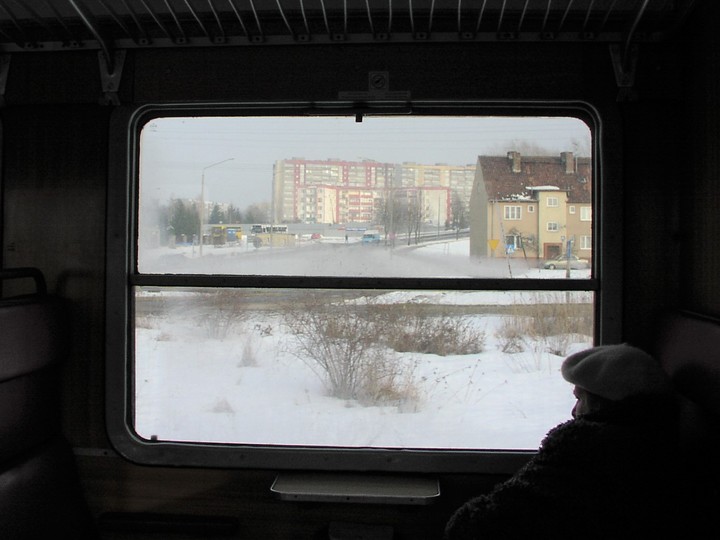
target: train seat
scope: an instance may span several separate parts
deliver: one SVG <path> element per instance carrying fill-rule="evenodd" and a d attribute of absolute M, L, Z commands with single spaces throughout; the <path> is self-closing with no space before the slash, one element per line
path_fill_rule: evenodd
<path fill-rule="evenodd" d="M 710 442 L 714 442 L 720 438 L 720 391 L 720 321 L 707 317 L 685 312 L 666 312 L 660 317 L 656 343 L 652 351 L 670 377 L 679 393 L 685 397 L 683 424 L 688 442 L 706 448 Z"/>
<path fill-rule="evenodd" d="M 9 540 L 37 538 L 90 538 L 98 536 L 82 494 L 73 454 L 69 444 L 62 436 L 60 412 L 60 366 L 68 350 L 67 316 L 61 300 L 47 294 L 42 274 L 34 269 L 0 270 L 0 283 L 7 284 L 10 279 L 33 278 L 37 289 L 30 294 L 0 298 L 0 537 Z"/>

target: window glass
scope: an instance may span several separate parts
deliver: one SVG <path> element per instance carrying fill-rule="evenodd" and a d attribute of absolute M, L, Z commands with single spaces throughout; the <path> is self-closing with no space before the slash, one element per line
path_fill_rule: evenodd
<path fill-rule="evenodd" d="M 522 216 L 522 206 L 504 206 L 504 219 L 509 220 L 520 220 Z"/>
<path fill-rule="evenodd" d="M 542 278 L 546 273 L 537 263 L 558 239 L 543 233 L 562 230 L 566 243 L 592 230 L 590 207 L 583 207 L 583 224 L 571 219 L 562 208 L 548 208 L 554 213 L 540 222 L 524 215 L 523 208 L 549 190 L 566 192 L 569 202 L 591 203 L 591 184 L 578 182 L 576 176 L 591 175 L 590 134 L 586 124 L 574 118 L 368 117 L 357 123 L 354 117 L 242 117 L 156 118 L 144 125 L 141 134 L 138 231 L 138 272 L 145 274 L 204 274 L 361 277 L 509 277 L 504 264 L 478 264 L 482 258 L 503 259 L 503 237 L 511 233 L 524 239 L 523 266 L 512 277 Z M 457 256 L 428 260 L 412 247 L 464 240 L 466 250 Z M 578 173 L 565 174 L 568 147 L 577 162 Z M 372 243 L 364 240 L 368 230 L 375 234 Z M 556 223 L 552 229 L 540 224 L 549 220 Z M 367 251 L 368 244 L 382 249 Z M 520 173 L 514 166 L 522 161 Z"/>
<path fill-rule="evenodd" d="M 593 344 L 598 283 L 591 264 L 590 223 L 567 218 L 564 205 L 538 204 L 546 191 L 561 191 L 570 203 L 592 205 L 592 182 L 579 182 L 575 176 L 593 177 L 589 127 L 575 118 L 448 116 L 371 116 L 301 116 L 157 117 L 140 126 L 135 256 L 131 271 L 132 426 L 141 440 L 344 448 L 486 449 L 534 449 L 549 428 L 570 417 L 573 390 L 557 372 L 564 356 Z M 582 248 L 584 264 L 545 264 L 547 258 L 572 255 Z M 566 174 L 566 159 L 575 159 L 577 173 Z"/>
<path fill-rule="evenodd" d="M 586 292 L 530 291 L 414 291 L 265 289 L 172 288 L 140 287 L 135 289 L 136 311 L 135 330 L 135 430 L 147 440 L 191 441 L 312 446 L 535 449 L 548 428 L 569 417 L 573 403 L 572 388 L 557 373 L 563 356 L 592 344 L 594 294 Z"/>

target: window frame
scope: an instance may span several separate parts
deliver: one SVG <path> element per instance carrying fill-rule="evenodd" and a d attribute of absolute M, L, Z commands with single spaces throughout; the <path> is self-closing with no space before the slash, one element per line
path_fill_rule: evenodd
<path fill-rule="evenodd" d="M 358 110 L 345 103 L 268 102 L 262 103 L 170 103 L 117 107 L 111 116 L 107 227 L 106 316 L 106 421 L 109 438 L 116 451 L 131 462 L 147 465 L 278 469 L 453 473 L 476 472 L 506 473 L 516 470 L 534 452 L 521 450 L 455 450 L 275 447 L 252 445 L 155 441 L 142 439 L 132 430 L 133 412 L 133 286 L 153 283 L 200 286 L 218 284 L 215 276 L 143 276 L 138 274 L 136 257 L 138 160 L 140 131 L 152 118 L 171 116 L 302 114 L 355 114 L 369 113 L 406 114 L 411 111 L 405 103 Z M 433 278 L 304 278 L 299 280 L 290 276 L 223 276 L 221 286 L 273 287 L 310 288 L 317 286 L 339 288 L 494 290 L 551 290 L 592 291 L 595 295 L 595 344 L 616 342 L 621 337 L 621 257 L 602 257 L 604 238 L 611 238 L 621 231 L 620 211 L 604 220 L 602 208 L 622 208 L 621 184 L 606 185 L 606 178 L 614 178 L 605 171 L 618 171 L 606 156 L 615 154 L 603 148 L 603 125 L 600 112 L 587 102 L 412 102 L 412 114 L 523 116 L 574 116 L 586 122 L 592 131 L 593 208 L 601 209 L 595 212 L 592 273 L 589 279 L 518 279 L 478 278 L 465 281 Z"/>

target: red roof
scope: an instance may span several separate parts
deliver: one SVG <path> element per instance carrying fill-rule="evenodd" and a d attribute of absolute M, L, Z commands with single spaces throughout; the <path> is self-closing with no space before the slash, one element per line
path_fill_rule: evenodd
<path fill-rule="evenodd" d="M 511 200 L 534 199 L 532 187 L 553 186 L 568 193 L 568 203 L 590 203 L 592 192 L 591 158 L 575 157 L 569 151 L 557 156 L 523 156 L 516 152 L 508 152 L 507 156 L 478 156 L 478 169 L 480 169 L 485 183 L 487 195 L 490 200 Z"/>

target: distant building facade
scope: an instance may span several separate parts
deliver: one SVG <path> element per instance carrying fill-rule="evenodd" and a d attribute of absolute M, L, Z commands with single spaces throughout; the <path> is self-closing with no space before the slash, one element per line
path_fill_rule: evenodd
<path fill-rule="evenodd" d="M 275 222 L 337 223 L 373 223 L 386 201 L 413 198 L 422 210 L 426 221 L 445 224 L 452 216 L 453 195 L 468 208 L 475 175 L 475 164 L 458 166 L 442 164 L 431 165 L 412 163 L 395 164 L 366 160 L 353 162 L 336 159 L 320 160 L 309 160 L 302 158 L 278 160 L 274 165 L 272 200 L 272 214 Z"/>
<path fill-rule="evenodd" d="M 470 201 L 470 255 L 477 257 L 520 257 L 546 259 L 570 252 L 584 259 L 592 259 L 592 172 L 590 158 L 578 158 L 571 152 L 564 152 L 557 156 L 522 156 L 519 152 L 511 151 L 505 156 L 479 156 Z"/>

